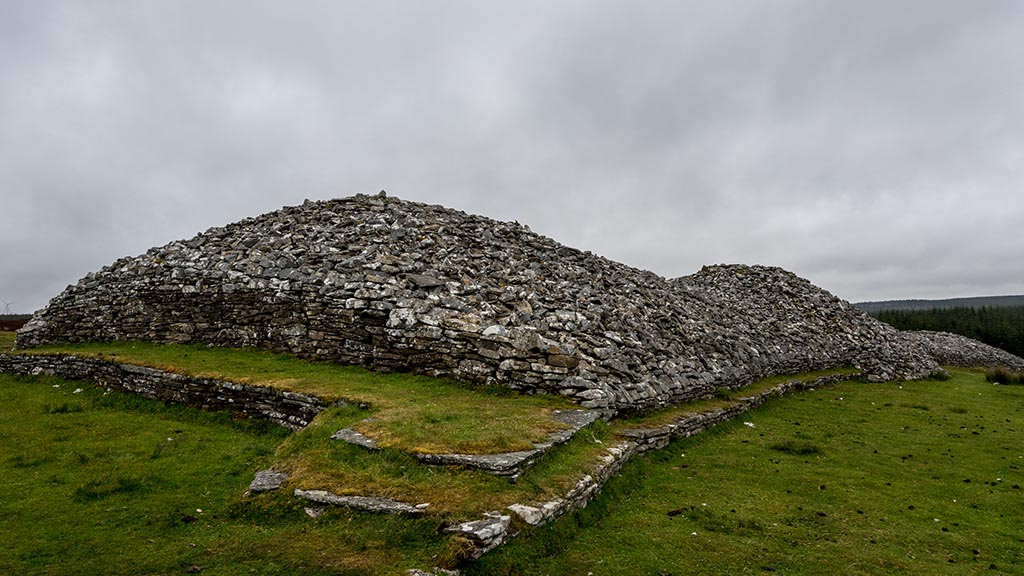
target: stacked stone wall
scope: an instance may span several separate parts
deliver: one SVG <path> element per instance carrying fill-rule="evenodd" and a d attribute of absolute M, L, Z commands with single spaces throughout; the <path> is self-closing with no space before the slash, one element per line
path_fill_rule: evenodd
<path fill-rule="evenodd" d="M 253 418 L 265 419 L 292 430 L 302 429 L 327 405 L 320 399 L 309 395 L 211 379 L 193 377 L 152 368 L 76 356 L 48 355 L 0 354 L 0 373 L 27 375 L 52 375 L 70 379 L 92 381 L 107 389 L 134 393 L 149 398 L 171 403 L 178 403 L 209 410 L 223 410 Z"/>

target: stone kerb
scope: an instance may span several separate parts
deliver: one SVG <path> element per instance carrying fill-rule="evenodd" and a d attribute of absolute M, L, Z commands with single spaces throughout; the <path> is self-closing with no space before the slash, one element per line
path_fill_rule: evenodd
<path fill-rule="evenodd" d="M 105 388 L 135 393 L 148 398 L 211 410 L 224 410 L 254 418 L 265 419 L 292 430 L 298 430 L 308 425 L 317 414 L 328 406 L 320 399 L 309 395 L 211 379 L 193 377 L 146 367 L 70 355 L 42 355 L 0 354 L 0 372 L 23 375 L 54 375 L 70 379 L 94 381 Z"/>
<path fill-rule="evenodd" d="M 844 374 L 840 375 L 826 376 L 807 381 L 793 380 L 781 383 L 756 395 L 740 398 L 733 404 L 724 408 L 719 408 L 704 412 L 688 413 L 675 422 L 662 426 L 652 427 L 641 427 L 622 431 L 620 434 L 637 442 L 642 451 L 663 448 L 673 439 L 688 437 L 703 431 L 711 427 L 730 420 L 743 413 L 757 408 L 770 399 L 793 392 L 812 389 L 857 377 L 857 375 Z"/>

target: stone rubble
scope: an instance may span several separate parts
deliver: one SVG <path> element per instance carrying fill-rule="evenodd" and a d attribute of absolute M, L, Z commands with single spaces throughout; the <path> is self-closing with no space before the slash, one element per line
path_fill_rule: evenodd
<path fill-rule="evenodd" d="M 524 227 L 442 207 L 392 199 L 382 194 L 311 202 L 247 219 L 117 261 L 62 291 L 18 332 L 16 348 L 90 341 L 133 340 L 262 348 L 384 371 L 411 372 L 500 385 L 525 392 L 560 394 L 604 415 L 647 410 L 713 395 L 718 388 L 737 388 L 765 377 L 853 365 L 872 381 L 921 378 L 941 371 L 940 365 L 1024 367 L 1024 359 L 965 338 L 942 333 L 897 331 L 792 273 L 771 266 L 711 265 L 690 276 L 669 279 L 560 244 Z M 91 380 L 154 398 L 265 417 L 293 429 L 304 427 L 325 405 L 318 398 L 81 358 L 0 354 L 0 372 L 44 373 Z M 655 430 L 637 430 L 605 453 L 600 464 L 561 499 L 510 507 L 526 524 L 539 524 L 587 502 L 630 456 L 711 426 L 764 401 L 760 396 L 719 411 L 691 416 Z M 479 555 L 508 539 L 511 516 L 495 512 L 448 529 L 471 541 Z M 424 506 L 362 496 L 342 496 L 319 490 L 294 491 L 313 503 L 392 513 L 421 514 Z M 474 464 L 512 475 L 568 433 L 520 454 L 490 455 L 490 460 L 455 454 L 436 456 L 447 463 Z M 262 471 L 249 490 L 273 490 L 285 481 L 273 471 Z M 343 429 L 334 438 L 375 448 L 373 440 Z"/>
<path fill-rule="evenodd" d="M 91 341 L 129 340 L 255 347 L 385 371 L 411 372 L 505 386 L 528 393 L 561 394 L 581 404 L 583 419 L 526 452 L 494 455 L 417 455 L 424 462 L 477 466 L 511 476 L 598 416 L 653 409 L 713 395 L 718 388 L 737 388 L 766 377 L 854 365 L 870 380 L 914 379 L 940 372 L 940 365 L 1001 366 L 1024 371 L 1024 359 L 966 338 L 937 332 L 900 332 L 790 272 L 769 266 L 717 265 L 672 280 L 557 243 L 524 227 L 446 208 L 388 198 L 384 193 L 286 207 L 121 259 L 68 287 L 19 330 L 16 348 Z M 293 429 L 304 428 L 325 405 L 314 397 L 71 356 L 0 355 L 0 372 L 58 374 L 169 401 L 265 417 Z M 811 385 L 791 382 L 725 409 L 686 416 L 667 426 L 629 431 L 564 496 L 546 502 L 513 504 L 508 509 L 528 525 L 539 525 L 587 503 L 632 455 L 665 445 L 671 438 L 693 434 L 759 405 L 769 396 Z M 428 505 L 297 488 L 294 494 L 315 504 L 420 516 Z M 493 512 L 445 529 L 473 543 L 475 558 L 509 539 L 512 515 Z M 249 492 L 278 489 L 288 476 L 267 469 L 256 474 Z M 374 441 L 352 430 L 339 430 L 333 438 L 376 449 Z"/>
<path fill-rule="evenodd" d="M 18 333 L 17 347 L 99 340 L 140 340 L 257 347 L 387 371 L 406 371 L 502 385 L 527 392 L 567 395 L 586 408 L 633 411 L 655 408 L 711 395 L 718 387 L 737 387 L 767 376 L 854 365 L 876 380 L 924 377 L 939 369 L 925 342 L 907 337 L 803 279 L 781 269 L 761 266 L 709 266 L 692 275 L 671 280 L 556 243 L 516 223 L 501 222 L 442 207 L 404 201 L 381 194 L 302 204 L 244 220 L 117 261 L 62 291 Z"/>
<path fill-rule="evenodd" d="M 458 524 L 445 528 L 445 532 L 459 535 L 467 539 L 474 546 L 470 558 L 478 558 L 487 552 L 500 545 L 510 536 L 509 529 L 511 522 L 511 516 L 495 511 L 486 513 L 483 519 Z"/>

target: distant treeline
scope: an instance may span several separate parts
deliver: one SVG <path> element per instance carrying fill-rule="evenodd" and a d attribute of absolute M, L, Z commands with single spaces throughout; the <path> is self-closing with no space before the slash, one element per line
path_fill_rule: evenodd
<path fill-rule="evenodd" d="M 929 330 L 949 332 L 969 337 L 1024 357 L 1024 306 L 1000 306 L 994 307 L 985 306 L 977 308 L 966 307 L 950 308 L 933 308 L 925 310 L 884 310 L 872 313 L 878 319 L 902 330 Z"/>
<path fill-rule="evenodd" d="M 1005 296 L 971 297 L 935 300 L 926 300 L 922 299 L 877 301 L 855 303 L 856 307 L 873 315 L 878 312 L 890 310 L 918 310 L 945 309 L 995 307 L 1017 307 L 1024 306 L 1024 295 L 1009 295 Z"/>
<path fill-rule="evenodd" d="M 13 320 L 27 320 L 31 318 L 32 314 L 0 314 L 0 321 Z"/>

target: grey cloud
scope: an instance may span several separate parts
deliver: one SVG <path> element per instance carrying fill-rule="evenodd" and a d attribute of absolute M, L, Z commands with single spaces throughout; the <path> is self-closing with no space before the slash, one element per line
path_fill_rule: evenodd
<path fill-rule="evenodd" d="M 1024 292 L 1021 243 L 1010 233 L 1024 214 L 1018 191 L 1024 132 L 1024 6 L 1008 1 L 813 2 L 784 0 L 772 2 L 316 2 L 24 2 L 0 7 L 0 187 L 9 224 L 0 234 L 5 250 L 0 297 L 36 309 L 65 284 L 116 258 L 279 206 L 387 188 L 391 194 L 524 223 L 559 241 L 668 276 L 687 274 L 705 264 L 725 261 L 782 265 L 850 300 Z"/>

